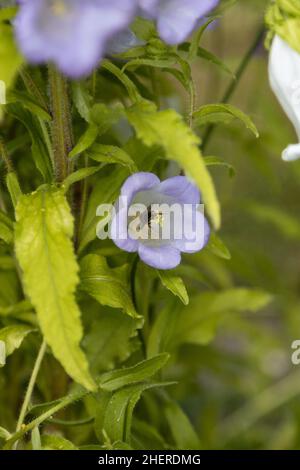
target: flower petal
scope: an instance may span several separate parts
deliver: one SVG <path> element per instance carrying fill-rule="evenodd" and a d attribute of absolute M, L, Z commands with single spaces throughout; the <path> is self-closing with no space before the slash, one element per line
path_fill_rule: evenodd
<path fill-rule="evenodd" d="M 116 245 L 121 249 L 128 252 L 137 252 L 139 244 L 137 240 L 134 240 L 130 238 L 128 231 L 127 217 L 128 211 L 127 205 L 122 205 L 122 200 L 121 198 L 116 206 L 116 210 L 110 224 L 110 237 Z"/>
<path fill-rule="evenodd" d="M 139 172 L 134 174 L 127 178 L 121 189 L 121 195 L 127 198 L 128 206 L 132 201 L 137 192 L 141 191 L 145 191 L 150 189 L 160 183 L 160 181 L 158 177 L 152 173 L 146 172 Z"/>
<path fill-rule="evenodd" d="M 206 15 L 218 4 L 219 0 L 184 0 L 186 1 L 178 0 L 165 0 L 160 2 L 157 23 L 158 21 L 158 31 L 163 40 L 170 44 L 177 44 L 184 41 L 194 29 L 199 19 Z"/>
<path fill-rule="evenodd" d="M 138 249 L 138 253 L 142 261 L 153 268 L 165 270 L 168 269 L 172 269 L 179 265 L 181 261 L 181 256 L 180 251 L 176 248 L 170 245 L 166 245 L 158 247 L 147 246 L 140 244 Z"/>
<path fill-rule="evenodd" d="M 271 47 L 269 63 L 269 78 L 272 89 L 279 101 L 285 112 L 293 124 L 300 141 L 300 102 L 298 90 L 300 85 L 300 54 L 289 46 L 286 42 L 278 36 L 275 36 Z M 291 158 L 295 159 L 295 148 L 286 150 L 283 155 L 286 160 Z"/>
<path fill-rule="evenodd" d="M 194 253 L 200 251 L 205 247 L 208 242 L 210 235 L 210 227 L 207 220 L 202 212 L 193 208 L 189 207 L 184 213 L 184 232 L 182 240 L 175 240 L 173 244 L 178 249 L 182 252 L 187 253 Z"/>
<path fill-rule="evenodd" d="M 299 159 L 300 157 L 300 144 L 293 144 L 295 145 L 290 145 L 283 151 L 282 155 L 282 159 L 285 161 L 294 161 Z"/>
<path fill-rule="evenodd" d="M 31 0 L 22 3 L 15 21 L 15 30 L 18 43 L 21 50 L 28 60 L 34 63 L 53 62 L 59 67 L 61 71 L 70 76 L 76 78 L 90 73 L 104 55 L 107 41 L 120 31 L 129 25 L 135 12 L 136 2 L 131 0 L 103 0 L 99 3 L 92 0 L 55 0 L 51 2 L 47 0 Z"/>
<path fill-rule="evenodd" d="M 163 194 L 172 198 L 177 202 L 183 204 L 199 204 L 200 200 L 200 193 L 197 187 L 184 176 L 176 176 L 167 179 L 161 183 L 154 189 Z"/>

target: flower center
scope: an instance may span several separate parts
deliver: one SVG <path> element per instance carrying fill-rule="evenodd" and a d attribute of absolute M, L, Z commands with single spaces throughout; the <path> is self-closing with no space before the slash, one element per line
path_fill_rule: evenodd
<path fill-rule="evenodd" d="M 64 0 L 51 0 L 51 9 L 54 15 L 57 16 L 61 16 L 65 15 L 68 11 L 68 9 L 66 3 L 65 4 Z"/>
<path fill-rule="evenodd" d="M 163 226 L 164 218 L 164 216 L 162 212 L 158 211 L 152 211 L 151 207 L 150 205 L 147 209 L 148 219 L 148 227 L 151 228 L 151 224 L 155 224 L 161 227 Z"/>

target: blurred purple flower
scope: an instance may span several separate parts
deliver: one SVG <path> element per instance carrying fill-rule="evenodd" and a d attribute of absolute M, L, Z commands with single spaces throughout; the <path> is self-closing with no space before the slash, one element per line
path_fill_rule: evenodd
<path fill-rule="evenodd" d="M 32 63 L 54 62 L 62 72 L 71 77 L 77 78 L 89 74 L 97 65 L 106 52 L 107 43 L 118 33 L 128 27 L 136 11 L 136 0 L 19 0 L 20 8 L 15 21 L 15 33 L 20 48 L 25 57 Z"/>
<path fill-rule="evenodd" d="M 142 261 L 154 268 L 161 269 L 174 269 L 181 261 L 181 252 L 192 253 L 199 251 L 207 244 L 210 233 L 210 229 L 207 221 L 198 206 L 200 202 L 200 194 L 196 186 L 184 176 L 177 176 L 169 178 L 162 182 L 155 174 L 144 172 L 138 172 L 129 177 L 122 186 L 120 197 L 116 205 L 110 228 L 110 236 L 118 247 L 128 252 L 137 252 Z M 164 229 L 164 225 L 169 224 L 169 229 L 165 232 L 170 234 L 166 239 L 162 234 Z M 163 212 L 163 207 L 170 208 L 171 217 L 165 218 L 167 212 Z M 171 211 L 175 206 L 180 209 L 180 214 Z M 146 233 L 147 237 L 135 236 L 138 234 Z M 137 212 L 133 215 L 132 208 L 138 208 Z M 137 233 L 133 231 L 131 225 L 138 229 Z M 181 233 L 180 238 L 175 235 Z"/>
<path fill-rule="evenodd" d="M 219 0 L 139 0 L 140 8 L 150 17 L 156 19 L 158 31 L 162 39 L 166 42 L 172 45 L 179 44 L 185 40 L 197 25 L 200 19 L 204 17 L 214 8 L 218 5 Z"/>

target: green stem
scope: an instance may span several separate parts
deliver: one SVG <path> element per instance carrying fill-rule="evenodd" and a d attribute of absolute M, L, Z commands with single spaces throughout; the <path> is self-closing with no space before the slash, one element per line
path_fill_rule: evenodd
<path fill-rule="evenodd" d="M 29 423 L 27 425 L 23 425 L 20 430 L 13 435 L 9 440 L 7 440 L 2 450 L 8 450 L 12 449 L 13 445 L 27 433 L 31 431 L 38 426 L 48 419 L 53 415 L 62 409 L 66 407 L 76 401 L 81 399 L 85 396 L 90 393 L 86 390 L 82 389 L 81 390 L 68 396 L 63 399 L 55 406 L 51 408 Z"/>
<path fill-rule="evenodd" d="M 242 60 L 235 74 L 235 77 L 231 81 L 222 98 L 221 103 L 228 103 L 236 89 L 255 51 L 261 42 L 265 33 L 265 27 L 263 24 L 259 29 L 252 44 L 250 46 Z M 203 137 L 202 142 L 202 150 L 204 150 L 208 144 L 216 127 L 216 124 L 211 124 L 207 129 Z"/>
<path fill-rule="evenodd" d="M 130 278 L 131 288 L 132 298 L 135 309 L 138 310 L 137 300 L 136 291 L 136 276 L 139 259 L 138 255 L 136 255 L 133 261 Z M 138 335 L 141 342 L 143 355 L 145 359 L 146 357 L 146 346 L 144 336 L 142 331 L 139 327 L 138 331 Z"/>
<path fill-rule="evenodd" d="M 3 141 L 1 137 L 0 138 L 0 155 L 4 162 L 7 170 L 7 172 L 12 172 L 13 170 L 12 164 L 9 156 Z"/>
<path fill-rule="evenodd" d="M 33 391 L 36 381 L 39 370 L 46 350 L 46 346 L 47 346 L 45 341 L 43 341 L 39 350 L 30 379 L 28 386 L 23 403 L 21 409 L 17 424 L 16 431 L 17 432 L 22 428 L 28 407 L 30 403 Z"/>
<path fill-rule="evenodd" d="M 52 125 L 52 135 L 54 155 L 54 162 L 57 182 L 62 182 L 67 177 L 71 170 L 70 163 L 68 156 L 72 148 L 72 132 L 70 106 L 69 102 L 67 81 L 54 66 L 50 65 L 49 68 L 49 79 L 51 99 Z"/>

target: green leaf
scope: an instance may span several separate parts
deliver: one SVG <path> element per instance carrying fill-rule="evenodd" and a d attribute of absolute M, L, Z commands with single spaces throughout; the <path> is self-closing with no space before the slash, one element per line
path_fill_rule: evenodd
<path fill-rule="evenodd" d="M 206 167 L 202 156 L 198 146 L 200 142 L 198 138 L 183 121 L 181 117 L 173 110 L 168 110 L 156 112 L 154 105 L 144 102 L 132 107 L 127 110 L 127 115 L 130 122 L 136 130 L 137 135 L 146 145 L 150 146 L 159 144 L 163 147 L 167 158 L 178 162 L 190 178 L 192 178 L 201 190 L 206 207 L 215 227 L 219 228 L 221 219 L 220 214 L 220 208 L 212 179 Z"/>
<path fill-rule="evenodd" d="M 14 172 L 9 172 L 6 177 L 6 182 L 9 193 L 10 194 L 14 209 L 15 208 L 16 208 L 18 201 L 21 197 L 22 193 L 17 176 Z"/>
<path fill-rule="evenodd" d="M 205 156 L 204 159 L 206 166 L 222 166 L 228 169 L 229 176 L 231 177 L 235 176 L 236 173 L 235 169 L 232 165 L 225 161 L 217 157 L 209 156 Z"/>
<path fill-rule="evenodd" d="M 245 312 L 249 311 L 254 312 L 261 309 L 270 303 L 272 297 L 264 291 L 251 289 L 238 288 L 234 288 L 218 292 L 204 292 L 190 299 L 189 305 L 182 310 L 176 312 L 175 326 L 172 335 L 171 342 L 173 346 L 182 343 L 190 343 L 194 344 L 205 345 L 212 341 L 216 333 L 217 327 L 222 324 L 226 318 L 232 316 L 233 313 Z"/>
<path fill-rule="evenodd" d="M 69 190 L 70 186 L 77 182 L 78 182 L 92 175 L 93 175 L 99 171 L 103 168 L 103 165 L 98 165 L 100 166 L 97 166 L 82 168 L 70 174 L 63 182 L 62 187 L 65 193 Z"/>
<path fill-rule="evenodd" d="M 111 73 L 123 84 L 126 89 L 129 96 L 132 101 L 133 102 L 137 102 L 142 100 L 140 99 L 142 99 L 136 86 L 125 73 L 121 70 L 115 65 L 107 60 L 103 60 L 105 61 L 102 61 L 101 66 L 102 67 Z"/>
<path fill-rule="evenodd" d="M 43 131 L 40 123 L 37 118 L 19 104 L 8 104 L 7 107 L 7 112 L 13 116 L 23 124 L 26 128 L 30 136 L 32 144 L 31 148 L 33 160 L 37 168 L 43 177 L 44 181 L 48 182 L 52 181 L 53 173 L 53 168 L 52 163 L 45 140 L 43 135 Z"/>
<path fill-rule="evenodd" d="M 100 377 L 99 384 L 101 389 L 112 392 L 122 387 L 135 383 L 144 381 L 148 379 L 158 372 L 162 368 L 163 368 L 169 359 L 169 354 L 163 353 L 164 354 L 159 354 L 149 359 L 143 361 L 131 367 L 123 369 L 111 371 L 104 374 Z"/>
<path fill-rule="evenodd" d="M 41 450 L 41 438 L 38 425 L 32 430 L 31 434 L 31 438 L 32 450 Z"/>
<path fill-rule="evenodd" d="M 178 276 L 177 276 L 171 271 L 157 271 L 159 277 L 163 285 L 169 290 L 176 296 L 180 298 L 180 299 L 184 305 L 188 305 L 189 301 L 189 297 L 184 283 L 182 279 Z"/>
<path fill-rule="evenodd" d="M 194 112 L 193 116 L 194 122 L 196 126 L 201 126 L 205 125 L 209 123 L 222 122 L 222 120 L 228 116 L 240 120 L 255 136 L 256 138 L 260 137 L 257 129 L 250 117 L 234 106 L 229 104 L 211 104 L 200 107 L 198 111 Z"/>
<path fill-rule="evenodd" d="M 88 149 L 95 141 L 97 137 L 99 132 L 98 127 L 95 123 L 90 123 L 87 128 L 83 135 L 80 137 L 78 142 L 69 154 L 69 157 L 72 158 L 78 155 Z"/>
<path fill-rule="evenodd" d="M 109 306 L 115 308 L 121 308 L 129 315 L 138 319 L 139 316 L 135 309 L 132 301 L 130 288 L 127 277 L 128 277 L 128 266 L 126 265 L 116 268 L 111 268 L 108 266 L 105 258 L 101 256 L 92 254 L 86 256 L 81 260 L 80 267 L 80 276 L 81 280 L 80 289 L 87 293 L 97 300 L 100 304 Z"/>
<path fill-rule="evenodd" d="M 62 191 L 52 187 L 44 186 L 38 191 L 20 198 L 17 208 L 16 241 L 16 252 L 18 260 L 23 271 L 23 279 L 25 288 L 29 297 L 37 312 L 39 322 L 46 341 L 52 349 L 54 355 L 61 363 L 70 376 L 90 390 L 94 389 L 94 383 L 88 371 L 88 365 L 84 354 L 79 346 L 82 336 L 82 329 L 79 310 L 74 297 L 75 290 L 78 283 L 78 268 L 71 240 L 73 233 L 73 219 L 68 205 Z"/>
<path fill-rule="evenodd" d="M 139 383 L 141 384 L 130 385 L 114 393 L 108 403 L 105 412 L 103 427 L 104 434 L 109 438 L 112 443 L 119 441 L 125 442 L 130 444 L 131 438 L 131 433 L 132 417 L 135 407 L 143 392 L 152 388 L 157 387 L 165 386 L 166 384 Z"/>
<path fill-rule="evenodd" d="M 123 167 L 115 168 L 115 167 L 108 170 L 108 174 L 101 175 L 101 184 L 97 184 L 97 180 L 89 199 L 87 210 L 84 220 L 83 227 L 80 236 L 79 253 L 81 253 L 88 243 L 96 238 L 96 231 L 97 225 L 101 219 L 97 218 L 96 214 L 97 208 L 100 204 L 110 204 L 114 203 L 119 195 L 120 189 L 124 181 L 129 175 L 128 169 Z"/>
<path fill-rule="evenodd" d="M 228 249 L 224 243 L 216 234 L 212 233 L 211 233 L 209 241 L 206 247 L 206 248 L 214 254 L 219 257 L 227 260 L 231 259 L 231 255 Z"/>
<path fill-rule="evenodd" d="M 218 67 L 224 72 L 234 77 L 234 76 L 233 72 L 229 69 L 225 63 L 214 54 L 207 50 L 201 47 L 198 47 L 197 52 L 197 56 L 202 59 L 207 61 Z M 190 48 L 190 43 L 186 42 L 179 46 L 179 50 L 186 51 L 184 52 L 189 52 Z"/>
<path fill-rule="evenodd" d="M 86 122 L 90 122 L 90 112 L 92 107 L 92 103 L 93 99 L 89 94 L 84 84 L 78 81 L 72 81 L 71 85 L 72 87 L 72 93 L 73 101 L 79 114 Z"/>
<path fill-rule="evenodd" d="M 1 427 L 0 428 L 0 438 L 7 440 L 11 437 L 11 435 L 5 428 Z M 1 360 L 0 362 L 1 364 Z"/>
<path fill-rule="evenodd" d="M 0 220 L 0 239 L 4 241 L 5 243 L 10 244 L 12 243 L 13 239 L 13 230 Z"/>
<path fill-rule="evenodd" d="M 32 327 L 24 325 L 10 325 L 1 329 L 0 330 L 0 342 L 4 342 L 5 349 L 4 347 L 5 357 L 11 355 L 14 351 L 20 347 L 22 343 L 26 336 L 34 330 Z M 4 365 L 3 360 L 3 356 L 2 358 L 1 365 Z M 3 344 L 2 347 L 3 350 Z"/>
<path fill-rule="evenodd" d="M 96 161 L 110 164 L 114 163 L 122 165 L 129 168 L 130 172 L 134 172 L 138 171 L 137 167 L 135 163 L 126 151 L 116 146 L 108 145 L 94 144 L 89 150 L 87 154 L 89 158 Z"/>
<path fill-rule="evenodd" d="M 51 117 L 49 113 L 37 102 L 32 98 L 32 96 L 25 92 L 22 92 L 18 90 L 10 90 L 7 95 L 7 103 L 22 103 L 22 105 L 32 113 L 41 119 L 45 121 L 50 121 Z"/>
<path fill-rule="evenodd" d="M 1 66 L 0 71 L 0 79 L 4 84 L 7 91 L 11 87 L 16 76 L 17 72 L 23 61 L 23 60 L 15 44 L 13 28 L 10 24 L 0 23 L 0 62 Z M 3 104 L 4 104 L 0 98 L 0 120 L 2 116 Z M 1 89 L 0 92 L 5 91 Z"/>
<path fill-rule="evenodd" d="M 91 365 L 91 370 L 97 375 L 101 372 L 112 369 L 116 363 L 125 361 L 131 354 L 133 347 L 131 344 L 132 339 L 136 336 L 136 321 L 132 318 L 116 310 L 102 309 L 95 317 L 91 323 L 90 330 L 86 335 L 84 339 L 84 344 L 87 356 Z"/>
<path fill-rule="evenodd" d="M 174 401 L 169 400 L 165 402 L 164 408 L 166 415 L 167 419 L 173 438 L 178 449 L 193 450 L 200 450 L 201 446 L 199 438 L 194 428 L 186 414 L 183 411 Z"/>
<path fill-rule="evenodd" d="M 76 446 L 70 441 L 63 437 L 59 435 L 52 434 L 46 435 L 48 434 L 44 434 L 41 439 L 41 442 L 42 450 L 78 450 Z"/>

